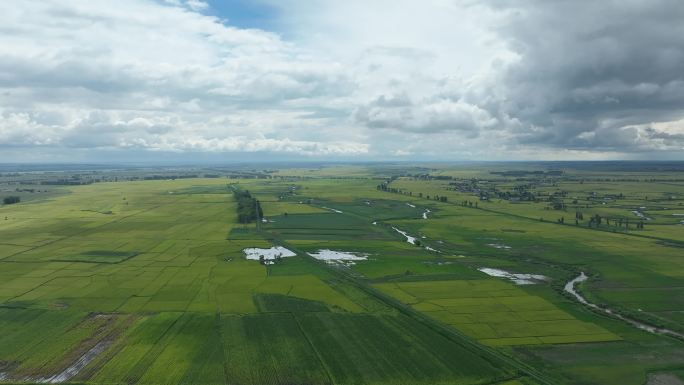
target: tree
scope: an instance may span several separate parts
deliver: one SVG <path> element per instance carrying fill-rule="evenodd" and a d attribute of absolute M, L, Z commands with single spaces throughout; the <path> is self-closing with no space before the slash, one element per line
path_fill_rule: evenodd
<path fill-rule="evenodd" d="M 257 199 L 252 197 L 249 191 L 235 189 L 233 193 L 236 201 L 237 201 L 237 207 L 238 223 L 249 223 L 254 221 L 263 216 L 263 212 L 260 203 Z"/>
<path fill-rule="evenodd" d="M 17 196 L 8 196 L 3 199 L 3 203 L 6 205 L 12 204 L 19 203 L 21 199 Z"/>

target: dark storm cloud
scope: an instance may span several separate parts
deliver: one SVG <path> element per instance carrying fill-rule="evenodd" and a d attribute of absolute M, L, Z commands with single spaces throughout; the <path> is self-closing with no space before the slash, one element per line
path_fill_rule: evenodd
<path fill-rule="evenodd" d="M 504 97 L 496 108 L 525 122 L 516 136 L 523 143 L 557 147 L 589 149 L 593 147 L 624 151 L 637 151 L 649 145 L 649 139 L 662 138 L 660 145 L 682 146 L 681 136 L 658 132 L 652 127 L 648 133 L 631 126 L 681 119 L 684 115 L 684 3 L 678 0 L 632 1 L 553 1 L 493 2 L 508 14 L 505 24 L 497 30 L 520 59 L 507 67 L 501 77 Z"/>

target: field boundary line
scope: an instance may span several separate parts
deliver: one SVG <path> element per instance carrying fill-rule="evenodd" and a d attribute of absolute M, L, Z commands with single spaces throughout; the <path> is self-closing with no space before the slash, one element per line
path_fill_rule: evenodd
<path fill-rule="evenodd" d="M 214 326 L 217 334 L 220 339 L 221 347 L 221 351 L 223 367 L 224 379 L 223 383 L 226 385 L 229 377 L 228 363 L 225 348 L 225 337 L 223 332 L 221 314 L 220 312 L 216 312 L 216 314 L 214 322 Z"/>
<path fill-rule="evenodd" d="M 558 381 L 554 381 L 532 367 L 504 353 L 481 344 L 475 340 L 450 327 L 444 325 L 415 310 L 395 299 L 363 283 L 346 272 L 332 267 L 325 263 L 317 260 L 276 236 L 261 229 L 267 239 L 275 240 L 282 245 L 309 260 L 322 266 L 332 274 L 349 283 L 392 308 L 424 325 L 432 330 L 466 349 L 472 353 L 479 356 L 495 365 L 508 365 L 510 369 L 515 369 L 545 385 L 557 385 Z"/>
<path fill-rule="evenodd" d="M 335 383 L 331 375 L 330 370 L 323 359 L 320 353 L 304 330 L 298 317 L 296 313 L 288 313 L 291 314 L 297 324 L 300 331 L 304 337 L 307 341 L 309 345 L 316 355 L 316 356 L 322 367 L 325 371 L 328 378 L 330 384 L 334 385 Z"/>

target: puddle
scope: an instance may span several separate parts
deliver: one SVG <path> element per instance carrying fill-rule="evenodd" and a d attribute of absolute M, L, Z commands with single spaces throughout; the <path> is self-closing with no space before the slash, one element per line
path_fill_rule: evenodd
<path fill-rule="evenodd" d="M 246 259 L 259 261 L 262 255 L 266 264 L 272 264 L 275 259 L 279 258 L 292 257 L 297 255 L 295 253 L 281 246 L 275 246 L 268 249 L 258 248 L 247 248 L 243 250 Z"/>
<path fill-rule="evenodd" d="M 377 225 L 377 221 L 375 221 L 371 223 L 373 224 L 371 225 Z"/>
<path fill-rule="evenodd" d="M 432 265 L 439 266 L 451 265 L 455 264 L 455 262 L 449 261 L 436 261 L 438 262 L 431 261 L 427 261 L 422 263 L 425 265 L 429 265 L 428 266 Z"/>
<path fill-rule="evenodd" d="M 342 213 L 343 213 L 342 211 L 335 209 L 323 206 L 321 206 L 321 208 L 326 209 L 333 212 L 341 214 Z"/>
<path fill-rule="evenodd" d="M 578 276 L 566 283 L 564 287 L 564 291 L 572 295 L 581 303 L 596 310 L 628 323 L 641 330 L 656 334 L 662 334 L 684 339 L 684 334 L 665 328 L 661 328 L 646 324 L 631 318 L 618 314 L 609 308 L 601 307 L 588 301 L 580 294 L 575 290 L 575 286 L 580 283 L 588 280 L 589 277 L 582 271 Z"/>
<path fill-rule="evenodd" d="M 635 210 L 631 212 L 633 213 L 633 214 L 641 219 L 648 220 L 652 220 L 650 219 L 652 218 L 648 217 L 641 212 L 637 210 Z"/>
<path fill-rule="evenodd" d="M 416 238 L 414 237 L 409 235 L 405 232 L 395 227 L 392 227 L 394 230 L 406 237 L 406 241 L 411 244 L 414 244 L 415 246 Z"/>
<path fill-rule="evenodd" d="M 550 279 L 543 275 L 534 274 L 516 273 L 511 273 L 504 270 L 497 269 L 491 268 L 479 268 L 478 270 L 490 276 L 508 279 L 518 285 L 525 285 L 536 284 L 540 282 L 548 281 Z"/>
<path fill-rule="evenodd" d="M 430 211 L 432 210 L 426 209 L 424 213 L 423 211 L 422 218 L 424 219 L 428 219 L 428 214 L 432 212 Z"/>
<path fill-rule="evenodd" d="M 507 245 L 498 243 L 490 243 L 486 245 L 497 249 L 511 249 L 511 247 Z"/>
<path fill-rule="evenodd" d="M 428 246 L 426 246 L 425 249 L 429 251 L 436 252 L 440 253 L 440 251 Z"/>
<path fill-rule="evenodd" d="M 325 249 L 321 249 L 314 253 L 306 253 L 315 259 L 325 261 L 330 264 L 354 265 L 356 261 L 368 260 L 368 255 L 359 253 L 347 252 Z"/>
<path fill-rule="evenodd" d="M 406 203 L 409 207 L 414 208 L 416 208 L 416 206 L 410 203 Z"/>

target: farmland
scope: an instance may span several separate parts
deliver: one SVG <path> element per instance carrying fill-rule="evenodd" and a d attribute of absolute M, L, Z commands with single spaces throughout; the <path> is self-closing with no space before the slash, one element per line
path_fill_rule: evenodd
<path fill-rule="evenodd" d="M 562 292 L 564 283 L 583 271 L 591 278 L 577 289 L 590 301 L 647 324 L 684 332 L 684 176 L 670 166 L 654 170 L 540 164 L 500 165 L 377 165 L 271 167 L 267 170 L 212 170 L 209 178 L 200 170 L 121 170 L 78 177 L 89 182 L 77 185 L 42 184 L 54 174 L 15 174 L 0 179 L 8 192 L 22 182 L 21 202 L 0 207 L 0 381 L 32 383 L 44 381 L 113 384 L 644 384 L 653 373 L 680 376 L 684 373 L 684 341 L 640 330 L 621 320 L 592 311 Z M 297 255 L 266 262 L 246 259 L 243 249 L 281 246 Z M 486 268 L 544 277 L 524 285 L 484 273 Z M 347 261 L 320 261 L 310 256 L 320 250 L 334 250 L 364 257 Z M 76 371 L 67 370 L 85 356 L 88 362 Z M 238 196 L 248 197 L 250 203 L 239 208 Z"/>

